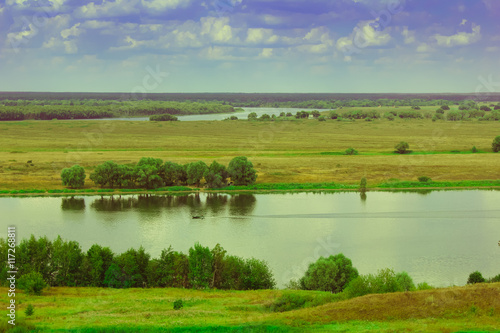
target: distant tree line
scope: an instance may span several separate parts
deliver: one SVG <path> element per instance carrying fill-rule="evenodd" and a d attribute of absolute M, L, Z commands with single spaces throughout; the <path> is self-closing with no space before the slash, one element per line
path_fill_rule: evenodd
<path fill-rule="evenodd" d="M 271 289 L 275 287 L 275 282 L 268 264 L 264 261 L 253 258 L 245 259 L 229 254 L 218 244 L 212 250 L 197 243 L 186 253 L 174 251 L 171 246 L 163 250 L 158 258 L 152 258 L 142 246 L 137 250 L 132 248 L 121 254 L 116 254 L 109 248 L 94 244 L 84 253 L 77 241 L 64 241 L 60 236 L 52 242 L 46 237 L 37 238 L 32 235 L 30 239 L 23 239 L 16 247 L 16 264 L 19 274 L 19 287 L 38 295 L 45 285 L 52 286 L 128 288 L 147 287 L 166 287 L 204 289 L 210 288 L 242 290 Z M 7 283 L 7 271 L 10 270 L 5 263 L 1 266 L 0 275 L 3 286 Z M 8 244 L 3 237 L 0 241 L 0 252 L 3 257 L 7 258 Z"/>
<path fill-rule="evenodd" d="M 144 157 L 134 166 L 119 164 L 112 161 L 108 161 L 98 165 L 90 175 L 90 179 L 98 186 L 109 188 L 117 187 L 155 189 L 166 186 L 183 185 L 189 185 L 200 186 L 203 179 L 208 188 L 221 188 L 228 185 L 228 177 L 236 185 L 250 185 L 256 182 L 257 175 L 252 163 L 244 156 L 232 158 L 227 168 L 214 160 L 209 166 L 202 161 L 188 163 L 183 165 L 168 161 L 165 162 L 161 159 Z M 74 188 L 84 187 L 85 175 L 85 169 L 77 164 L 69 168 L 62 169 L 61 176 L 63 185 Z"/>
<path fill-rule="evenodd" d="M 41 120 L 64 119 L 91 119 L 121 117 L 147 116 L 164 114 L 179 115 L 205 114 L 218 113 L 228 113 L 236 111 L 231 105 L 227 105 L 216 103 L 178 102 L 142 101 L 125 102 L 117 101 L 71 101 L 68 103 L 62 103 L 62 101 L 29 101 L 23 100 L 15 101 L 5 100 L 0 103 L 0 120 Z"/>

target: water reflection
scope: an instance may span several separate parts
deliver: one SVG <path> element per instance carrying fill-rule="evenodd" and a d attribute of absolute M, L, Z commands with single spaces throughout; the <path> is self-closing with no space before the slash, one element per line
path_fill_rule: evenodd
<path fill-rule="evenodd" d="M 82 198 L 77 198 L 71 197 L 69 198 L 62 198 L 61 207 L 62 211 L 71 210 L 85 210 L 85 200 Z"/>
<path fill-rule="evenodd" d="M 192 215 L 205 215 L 210 213 L 212 215 L 222 215 L 229 207 L 230 215 L 247 215 L 252 214 L 257 200 L 253 194 L 238 194 L 230 195 L 226 194 L 210 193 L 206 195 L 203 201 L 199 193 L 186 195 L 169 195 L 165 196 L 155 195 L 123 196 L 117 196 L 102 197 L 93 201 L 89 206 L 94 210 L 100 212 L 115 212 L 131 210 L 137 210 L 140 212 L 146 212 L 157 211 L 167 208 L 187 207 Z M 62 207 L 76 207 L 78 203 L 70 200 L 78 200 L 79 209 L 85 209 L 85 204 L 84 199 L 70 199 L 62 198 Z M 68 209 L 78 209 L 76 208 L 65 208 Z"/>

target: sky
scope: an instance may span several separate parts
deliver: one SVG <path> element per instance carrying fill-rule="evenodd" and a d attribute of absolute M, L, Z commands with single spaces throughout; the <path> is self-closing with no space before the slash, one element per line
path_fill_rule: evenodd
<path fill-rule="evenodd" d="M 500 0 L 194 0 L 0 0 L 0 91 L 105 92 L 140 93 L 181 92 L 213 92 L 370 93 L 467 93 L 480 91 L 500 92 Z"/>

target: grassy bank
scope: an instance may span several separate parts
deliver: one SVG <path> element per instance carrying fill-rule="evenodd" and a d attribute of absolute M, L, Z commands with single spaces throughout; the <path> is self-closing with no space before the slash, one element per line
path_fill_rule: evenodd
<path fill-rule="evenodd" d="M 323 332 L 328 331 L 361 332 L 374 331 L 378 332 L 411 331 L 443 332 L 464 331 L 488 331 L 500 329 L 500 283 L 401 293 L 369 295 L 348 300 L 328 302 L 322 305 L 306 304 L 305 308 L 284 312 L 272 312 L 269 306 L 285 292 L 305 297 L 328 300 L 332 295 L 324 292 L 267 290 L 259 291 L 205 291 L 174 289 L 110 289 L 88 288 L 51 288 L 41 296 L 28 296 L 22 293 L 15 293 L 18 304 L 17 320 L 19 325 L 41 328 L 45 332 L 133 332 L 137 331 L 158 332 L 199 332 Z M 0 288 L 0 298 L 3 305 L 7 302 L 7 288 Z M 29 303 L 34 306 L 34 314 L 29 318 L 23 313 Z M 173 310 L 173 302 L 179 299 L 183 300 L 184 306 L 181 310 Z M 3 320 L 0 326 L 4 331 L 7 323 Z"/>
<path fill-rule="evenodd" d="M 0 190 L 63 190 L 60 177 L 61 169 L 78 163 L 85 168 L 88 176 L 97 165 L 109 160 L 122 164 L 134 164 L 142 157 L 153 157 L 178 163 L 185 163 L 200 160 L 210 163 L 214 160 L 227 165 L 234 156 L 248 156 L 258 172 L 258 184 L 289 183 L 299 184 L 314 183 L 358 184 L 361 177 L 367 177 L 370 186 L 387 182 L 392 179 L 403 181 L 416 181 L 419 176 L 427 176 L 439 182 L 497 179 L 500 172 L 499 154 L 491 153 L 491 142 L 500 132 L 499 122 L 480 122 L 476 121 L 454 122 L 398 119 L 394 121 L 385 120 L 345 122 L 333 121 L 301 120 L 274 122 L 223 121 L 158 123 L 152 122 L 102 121 L 40 121 L 0 122 L 0 131 L 2 142 L 0 149 Z M 406 155 L 392 154 L 395 144 L 401 141 L 407 141 L 414 153 Z M 349 147 L 355 148 L 361 154 L 356 156 L 341 155 Z M 85 189 L 99 190 L 88 179 Z M 469 153 L 474 145 L 482 153 L 476 154 Z"/>

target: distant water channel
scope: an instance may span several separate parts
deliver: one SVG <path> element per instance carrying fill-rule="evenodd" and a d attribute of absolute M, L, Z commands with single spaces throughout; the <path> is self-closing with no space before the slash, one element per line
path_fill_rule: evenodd
<path fill-rule="evenodd" d="M 311 111 L 315 110 L 322 111 L 326 111 L 323 109 L 311 109 L 289 108 L 241 108 L 245 111 L 239 112 L 216 114 L 190 115 L 182 116 L 178 116 L 179 121 L 206 121 L 223 120 L 234 115 L 240 119 L 246 119 L 250 113 L 255 112 L 259 118 L 263 114 L 274 115 L 279 116 L 281 112 L 290 113 L 294 115 L 299 111 Z M 149 121 L 149 117 L 122 117 L 118 118 L 109 118 L 97 119 L 100 120 L 114 120 L 137 121 Z"/>
<path fill-rule="evenodd" d="M 402 192 L 368 192 L 365 198 L 354 192 L 328 193 L 264 194 L 196 194 L 169 196 L 153 195 L 49 197 L 35 197 L 31 198 L 9 197 L 0 198 L 2 230 L 6 231 L 8 225 L 17 225 L 18 239 L 46 235 L 52 240 L 59 234 L 65 239 L 78 241 L 85 251 L 94 243 L 109 247 L 117 253 L 143 245 L 153 257 L 159 256 L 161 250 L 172 245 L 175 250 L 186 252 L 197 241 L 211 248 L 219 242 L 230 254 L 246 257 L 254 257 L 268 261 L 280 288 L 292 278 L 299 277 L 311 261 L 319 257 L 342 252 L 351 259 L 361 274 L 374 273 L 383 268 L 392 268 L 396 271 L 407 271 L 416 283 L 425 281 L 436 286 L 464 285 L 470 273 L 478 269 L 487 278 L 500 273 L 500 248 L 497 244 L 500 239 L 500 191 L 468 191 Z M 192 215 L 204 215 L 205 219 L 192 219 Z"/>

